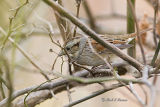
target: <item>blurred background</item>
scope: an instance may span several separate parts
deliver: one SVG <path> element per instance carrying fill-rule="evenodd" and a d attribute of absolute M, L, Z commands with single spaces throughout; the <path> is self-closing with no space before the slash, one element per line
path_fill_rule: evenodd
<path fill-rule="evenodd" d="M 48 34 L 46 23 L 41 20 L 41 18 L 51 23 L 53 27 L 54 34 L 54 40 L 59 41 L 63 46 L 63 41 L 60 34 L 55 18 L 54 11 L 48 6 L 40 0 L 29 0 L 28 4 L 22 8 L 21 8 L 13 22 L 13 27 L 16 28 L 12 36 L 14 39 L 29 55 L 40 67 L 47 70 L 51 70 L 53 64 L 57 56 L 57 54 L 60 50 L 60 48 L 51 42 L 51 40 Z M 96 25 L 98 30 L 102 33 L 117 34 L 121 34 L 126 33 L 127 26 L 126 15 L 127 4 L 126 0 L 87 0 L 89 6 L 96 21 Z M 46 80 L 30 62 L 8 41 L 5 45 L 5 55 L 9 61 L 9 63 L 12 68 L 12 79 L 14 90 L 19 90 L 31 86 L 40 84 Z M 83 107 L 81 106 L 90 107 L 121 107 L 119 106 L 128 107 L 139 107 L 140 105 L 136 99 L 127 89 L 123 87 L 108 92 L 86 101 L 75 106 L 76 107 Z M 0 0 L 0 27 L 4 29 L 7 33 L 9 26 L 9 18 L 15 14 L 15 9 L 19 6 L 23 4 L 26 0 Z M 138 20 L 142 20 L 147 15 L 146 21 L 147 20 L 151 28 L 153 26 L 152 21 L 154 15 L 154 11 L 152 6 L 145 0 L 137 0 L 135 5 L 136 9 L 136 13 Z M 70 90 L 74 92 L 71 94 L 73 101 L 74 101 L 86 96 L 99 89 L 104 88 L 98 84 L 91 84 L 93 85 L 81 86 L 77 87 Z M 36 106 L 37 107 L 61 107 L 64 105 L 69 103 L 67 94 L 66 90 L 56 95 L 56 98 L 51 98 Z M 76 4 L 75 0 L 62 0 L 65 8 L 73 14 L 76 15 Z M 83 5 L 80 5 L 80 11 L 79 16 L 82 21 L 87 24 L 88 16 L 85 10 Z M 118 98 L 127 99 L 127 102 L 122 102 L 102 101 L 103 98 Z M 145 53 L 147 57 L 151 57 L 154 53 L 153 49 L 145 46 Z M 62 61 L 59 57 L 55 64 L 55 70 L 59 72 L 61 71 L 61 65 Z M 147 38 L 146 42 L 154 45 L 151 32 L 147 33 Z M 135 87 L 140 96 L 144 99 L 145 95 L 142 91 L 139 85 L 135 85 Z M 157 90 L 157 96 L 156 107 L 159 107 L 160 103 L 158 100 L 160 95 L 159 90 Z M 68 70 L 66 62 L 63 66 L 63 73 L 65 74 Z M 138 46 L 137 49 L 137 60 L 141 55 L 140 51 Z M 4 38 L 0 31 L 0 40 L 2 41 Z M 106 83 L 107 87 L 113 83 Z M 65 62 L 68 60 L 65 57 Z M 50 78 L 54 77 L 51 74 Z M 52 49 L 54 52 L 49 51 Z M 157 83 L 159 85 L 159 79 Z"/>

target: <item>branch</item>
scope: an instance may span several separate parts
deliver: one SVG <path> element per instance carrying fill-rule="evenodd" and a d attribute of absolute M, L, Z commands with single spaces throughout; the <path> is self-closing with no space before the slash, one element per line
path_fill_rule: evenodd
<path fill-rule="evenodd" d="M 33 107 L 38 104 L 39 104 L 44 101 L 50 98 L 52 98 L 52 96 L 49 90 L 44 90 L 40 91 L 34 92 L 29 95 L 26 100 L 26 105 L 27 103 L 28 107 Z M 15 103 L 14 103 L 13 107 L 25 107 L 24 102 L 24 98 L 23 98 L 19 100 Z"/>
<path fill-rule="evenodd" d="M 97 29 L 96 26 L 95 18 L 94 18 L 90 8 L 88 4 L 87 0 L 84 0 L 83 3 L 84 8 L 87 16 L 89 20 L 89 22 L 91 29 L 96 30 Z"/>
<path fill-rule="evenodd" d="M 57 90 L 58 91 L 61 92 L 62 90 L 58 90 L 60 86 L 61 88 L 64 84 L 64 88 L 63 90 L 66 90 L 66 84 L 70 84 L 70 89 L 71 87 L 71 85 L 69 80 L 64 79 L 62 80 L 58 80 L 52 81 L 49 83 L 44 84 L 39 88 L 35 91 L 47 89 L 54 89 L 55 95 Z M 13 92 L 12 96 L 12 100 L 13 100 L 18 97 L 29 92 L 30 91 L 36 88 L 38 86 L 33 86 L 20 90 Z M 86 70 L 82 70 L 84 71 L 77 72 L 74 74 L 72 75 L 74 76 L 83 77 L 87 76 L 90 72 Z M 7 99 L 9 98 L 6 98 L 0 102 L 0 107 L 6 104 L 7 103 Z M 119 66 L 122 65 L 118 63 L 115 63 L 111 65 L 115 67 L 115 66 Z M 122 64 L 123 65 L 121 66 L 125 65 L 126 64 Z M 98 71 L 97 72 L 98 74 Z"/>
<path fill-rule="evenodd" d="M 144 49 L 142 45 L 142 41 L 140 35 L 139 28 L 136 16 L 135 10 L 131 2 L 131 0 L 128 0 L 128 3 L 131 9 L 132 15 L 133 13 L 133 17 L 136 27 L 137 31 L 138 43 L 140 47 L 142 56 L 143 58 L 144 63 L 146 66 L 146 60 L 144 52 Z"/>
<path fill-rule="evenodd" d="M 93 98 L 106 92 L 120 87 L 125 86 L 119 83 L 117 84 L 111 85 L 110 87 L 103 89 L 93 93 L 94 94 L 91 94 L 85 97 L 78 100 L 74 101 L 69 104 L 64 106 L 65 107 L 70 107 L 80 103 L 89 99 Z"/>
<path fill-rule="evenodd" d="M 137 93 L 133 86 L 134 85 L 130 82 L 129 84 L 130 88 L 131 91 L 136 98 L 143 107 L 147 107 L 146 106 L 144 102 L 141 98 Z"/>
<path fill-rule="evenodd" d="M 13 21 L 16 17 L 21 8 L 22 8 L 29 3 L 29 0 L 26 0 L 24 4 L 15 9 L 15 13 L 14 16 L 9 19 L 10 23 L 9 21 L 9 29 L 7 30 L 9 30 L 6 37 L 5 38 L 2 44 L 1 50 L 2 49 L 3 49 L 8 39 L 11 35 L 13 31 L 12 29 Z"/>
<path fill-rule="evenodd" d="M 52 8 L 58 12 L 59 12 L 59 14 L 65 17 L 71 21 L 73 23 L 78 26 L 81 30 L 87 34 L 92 38 L 102 45 L 103 46 L 108 49 L 115 54 L 121 58 L 129 63 L 140 71 L 141 71 L 144 65 L 139 62 L 131 57 L 125 54 L 118 48 L 112 44 L 106 41 L 105 41 L 101 38 L 100 38 L 98 34 L 97 34 L 87 26 L 80 21 L 74 16 L 68 12 L 62 7 L 60 5 L 53 1 L 47 0 L 42 0 Z"/>
<path fill-rule="evenodd" d="M 61 92 L 62 91 L 58 89 L 61 88 L 64 84 L 64 88 L 66 91 L 66 84 L 70 83 L 70 81 L 65 79 L 61 79 L 63 80 L 57 80 L 44 84 L 35 91 L 50 89 L 54 89 L 54 91 L 55 91 Z M 20 90 L 13 92 L 12 97 L 11 95 L 11 100 L 13 100 L 18 97 L 27 93 L 39 86 L 40 85 L 36 86 L 33 86 Z M 85 70 L 85 71 L 75 73 L 74 76 L 83 76 L 83 77 L 88 75 L 89 73 L 89 72 Z M 7 103 L 8 99 L 9 98 L 7 98 L 3 99 L 0 103 L 0 107 L 3 106 Z"/>
<path fill-rule="evenodd" d="M 157 39 L 156 30 L 156 23 L 158 11 L 159 4 L 159 0 L 154 0 L 153 3 L 154 10 L 154 14 L 153 27 L 154 27 L 153 32 L 153 37 L 156 48 L 157 46 L 157 41 L 156 37 Z"/>
<path fill-rule="evenodd" d="M 48 83 L 44 84 L 35 91 L 50 89 L 54 89 L 55 94 L 60 92 L 66 90 L 66 84 L 70 84 L 70 88 L 71 88 L 76 85 L 70 83 L 72 83 L 72 82 L 66 79 L 61 79 L 63 80 L 58 80 L 52 81 Z M 10 100 L 13 100 L 20 96 L 25 94 L 38 87 L 39 85 L 37 86 L 33 86 L 20 90 L 18 90 L 14 92 L 13 93 L 11 97 L 12 99 Z M 88 76 L 87 75 L 91 72 L 84 70 L 83 71 L 75 72 L 77 73 L 73 74 L 73 76 L 82 77 Z M 105 92 L 108 91 L 109 91 L 116 88 L 124 86 L 125 85 L 119 84 L 116 84 L 112 85 L 113 86 L 107 88 L 106 90 L 105 88 Z M 3 99 L 0 103 L 0 107 L 5 105 L 7 102 L 8 98 Z M 153 72 L 154 74 L 153 70 L 148 74 L 152 75 Z M 118 64 L 114 64 L 113 66 L 120 65 Z M 110 89 L 111 88 L 113 89 Z"/>
<path fill-rule="evenodd" d="M 131 33 L 135 32 L 135 25 L 134 18 L 131 6 L 129 5 L 129 1 L 127 0 L 127 33 Z M 129 53 L 127 54 L 134 58 L 136 58 L 136 43 L 135 38 L 128 44 L 130 44 L 134 45 L 130 48 L 128 48 L 127 52 Z M 131 4 L 132 4 L 134 8 L 135 6 L 135 0 L 131 0 Z"/>

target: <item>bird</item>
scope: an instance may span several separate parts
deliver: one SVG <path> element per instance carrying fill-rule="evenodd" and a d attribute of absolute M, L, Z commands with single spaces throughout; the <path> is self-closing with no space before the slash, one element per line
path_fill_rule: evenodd
<path fill-rule="evenodd" d="M 91 38 L 87 38 L 82 34 L 79 35 L 69 40 L 65 43 L 64 49 L 61 50 L 58 55 L 59 56 L 67 55 L 68 54 L 72 60 L 81 65 L 91 66 L 96 67 L 94 66 L 104 65 L 105 63 L 105 58 L 110 59 L 110 58 L 115 55 L 106 48 L 101 45 L 93 39 Z M 124 49 L 132 47 L 132 45 L 130 44 L 128 44 L 132 39 L 136 37 L 137 33 L 136 32 L 134 33 L 129 34 L 115 35 L 103 34 L 99 34 L 100 37 L 106 41 L 114 45 L 120 49 Z M 140 31 L 140 34 L 142 34 L 152 29 L 148 29 Z M 92 44 L 92 48 L 91 46 Z"/>

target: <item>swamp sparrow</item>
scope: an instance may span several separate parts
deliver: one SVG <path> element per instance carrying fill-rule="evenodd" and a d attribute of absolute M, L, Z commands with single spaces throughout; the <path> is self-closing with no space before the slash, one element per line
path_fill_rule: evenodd
<path fill-rule="evenodd" d="M 111 58 L 110 57 L 114 54 L 108 50 L 94 40 L 90 38 L 89 39 L 81 35 L 79 36 L 77 36 L 66 42 L 66 44 L 64 48 L 67 51 L 61 50 L 60 54 L 59 52 L 59 56 L 60 56 L 68 54 L 72 60 L 79 64 L 84 65 L 91 66 L 95 66 L 104 65 L 105 63 L 105 62 L 102 58 Z M 133 45 L 127 44 L 134 38 L 135 38 L 137 33 L 130 33 L 132 34 L 116 35 L 110 35 L 106 34 L 104 35 L 99 35 L 101 38 L 113 44 L 117 47 L 121 49 L 125 49 L 130 47 Z M 144 33 L 152 29 L 148 29 L 140 31 L 140 34 Z M 99 55 L 102 57 L 100 59 Z M 100 54 L 98 55 L 97 55 L 97 53 Z M 92 48 L 91 46 L 92 44 Z"/>

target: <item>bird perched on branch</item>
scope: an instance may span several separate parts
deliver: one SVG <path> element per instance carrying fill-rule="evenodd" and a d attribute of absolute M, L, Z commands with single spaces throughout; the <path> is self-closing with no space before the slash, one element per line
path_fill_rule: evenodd
<path fill-rule="evenodd" d="M 59 56 L 66 55 L 68 54 L 73 61 L 77 61 L 75 62 L 82 65 L 92 66 L 95 66 L 104 65 L 105 63 L 104 59 L 107 58 L 111 57 L 114 54 L 108 50 L 94 40 L 90 38 L 87 38 L 81 35 L 82 36 L 77 36 L 66 42 L 66 46 L 65 44 L 63 51 L 62 49 L 60 53 L 59 52 Z M 135 38 L 137 33 L 130 33 L 132 34 L 116 35 L 110 35 L 106 34 L 104 35 L 99 35 L 100 37 L 106 41 L 107 41 L 112 44 L 119 48 L 120 49 L 124 49 L 129 48 L 133 45 L 127 44 L 134 38 Z M 140 31 L 140 34 L 142 34 L 152 29 L 148 29 Z"/>

